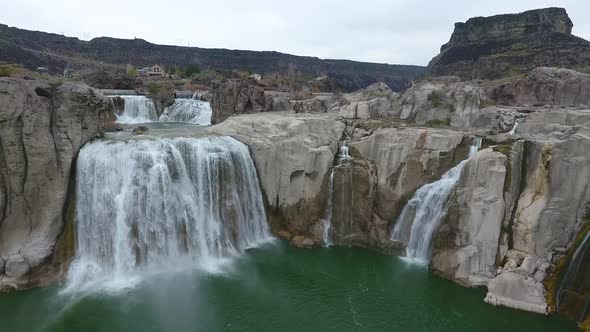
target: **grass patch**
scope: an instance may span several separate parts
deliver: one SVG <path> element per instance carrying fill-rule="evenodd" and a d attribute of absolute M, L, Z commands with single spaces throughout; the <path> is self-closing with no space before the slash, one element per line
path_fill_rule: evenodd
<path fill-rule="evenodd" d="M 450 125 L 450 121 L 452 121 L 448 118 L 446 119 L 437 119 L 431 120 L 425 123 L 425 124 L 427 127 L 436 128 L 449 127 Z"/>

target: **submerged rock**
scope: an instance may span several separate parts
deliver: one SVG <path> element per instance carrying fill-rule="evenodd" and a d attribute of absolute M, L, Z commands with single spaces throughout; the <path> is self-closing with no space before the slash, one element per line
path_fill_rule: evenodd
<path fill-rule="evenodd" d="M 149 131 L 149 127 L 145 126 L 137 126 L 139 127 L 135 127 L 132 132 L 135 135 L 142 135 Z"/>

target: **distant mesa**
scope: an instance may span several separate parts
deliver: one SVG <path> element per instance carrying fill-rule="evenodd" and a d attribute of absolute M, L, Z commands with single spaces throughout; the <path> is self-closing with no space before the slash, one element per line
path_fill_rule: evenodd
<path fill-rule="evenodd" d="M 559 67 L 581 70 L 590 70 L 590 42 L 572 35 L 573 24 L 564 8 L 546 8 L 523 12 L 523 13 L 471 18 L 466 23 L 457 23 L 449 42 L 443 45 L 440 52 L 429 64 L 429 73 L 434 76 L 457 75 L 464 79 L 493 79 L 527 73 L 534 68 L 546 66 Z"/>

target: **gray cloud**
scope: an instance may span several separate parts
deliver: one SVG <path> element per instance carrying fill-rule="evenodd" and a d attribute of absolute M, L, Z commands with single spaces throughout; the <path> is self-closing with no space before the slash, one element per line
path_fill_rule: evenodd
<path fill-rule="evenodd" d="M 210 1 L 179 0 L 172 2 L 144 0 L 107 0 L 95 1 L 65 0 L 44 1 L 38 0 L 21 0 L 3 4 L 0 14 L 0 22 L 21 28 L 59 33 L 84 39 L 102 36 L 125 38 L 142 38 L 154 43 L 187 45 L 214 48 L 273 50 L 292 54 L 375 62 L 425 65 L 437 53 L 440 46 L 449 39 L 455 21 L 464 21 L 473 16 L 486 16 L 551 6 L 565 7 L 574 22 L 574 34 L 590 40 L 590 3 L 586 0 L 502 0 L 486 1 L 464 0 L 367 0 L 359 2 L 336 0 L 301 0 L 288 2 L 260 0 L 239 1 L 219 0 Z"/>

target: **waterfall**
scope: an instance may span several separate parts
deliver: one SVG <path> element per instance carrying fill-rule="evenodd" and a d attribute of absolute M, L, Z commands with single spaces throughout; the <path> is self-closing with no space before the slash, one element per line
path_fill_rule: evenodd
<path fill-rule="evenodd" d="M 516 119 L 513 127 L 509 132 L 509 135 L 514 135 L 516 132 L 516 130 L 520 122 L 519 119 Z"/>
<path fill-rule="evenodd" d="M 256 171 L 247 146 L 230 137 L 206 137 L 119 141 L 99 141 L 88 144 L 80 151 L 76 178 L 77 188 L 77 246 L 76 257 L 69 272 L 68 281 L 71 289 L 83 289 L 90 280 L 105 288 L 103 280 L 120 281 L 124 285 L 135 272 L 149 268 L 161 268 L 181 259 L 187 264 L 203 265 L 240 252 L 270 238 L 263 202 Z"/>
<path fill-rule="evenodd" d="M 153 122 L 158 120 L 156 109 L 153 101 L 145 96 L 119 96 L 124 99 L 124 110 L 122 114 L 117 116 L 117 122 L 124 124 L 133 124 L 142 123 Z"/>
<path fill-rule="evenodd" d="M 329 247 L 332 243 L 331 238 L 331 226 L 333 207 L 334 185 L 334 170 L 332 169 L 330 174 L 329 181 L 329 188 L 328 205 L 325 212 L 324 217 L 322 221 L 323 231 L 322 236 L 322 240 L 325 247 Z"/>
<path fill-rule="evenodd" d="M 585 266 L 584 265 L 584 256 L 588 254 L 587 250 L 590 246 L 590 232 L 588 232 L 581 243 L 575 251 L 568 266 L 567 271 L 560 285 L 556 295 L 556 307 L 558 311 L 568 291 L 568 287 L 576 283 L 576 279 L 580 279 L 578 275 L 581 271 L 579 270 Z M 585 303 L 578 320 L 582 321 L 590 305 L 590 295 Z M 582 276 L 583 272 L 584 269 L 582 269 Z"/>
<path fill-rule="evenodd" d="M 428 264 L 430 260 L 432 239 L 441 222 L 447 211 L 446 205 L 451 193 L 460 179 L 461 171 L 468 160 L 464 160 L 456 166 L 452 168 L 444 174 L 441 179 L 435 182 L 427 184 L 418 189 L 412 198 L 403 209 L 401 214 L 393 229 L 391 239 L 398 242 L 407 243 L 406 250 L 406 256 L 412 261 L 422 264 Z M 481 146 L 481 138 L 476 137 L 473 142 L 469 150 L 469 158 L 473 157 L 477 152 Z"/>
<path fill-rule="evenodd" d="M 159 118 L 159 122 L 186 122 L 201 125 L 210 125 L 211 123 L 212 110 L 209 102 L 202 101 L 194 99 L 175 99 L 174 103 L 169 107 L 165 109 L 163 114 Z"/>
<path fill-rule="evenodd" d="M 346 142 L 344 142 L 340 148 L 340 157 L 344 160 L 352 159 L 351 158 L 349 154 L 349 149 L 346 144 Z"/>

